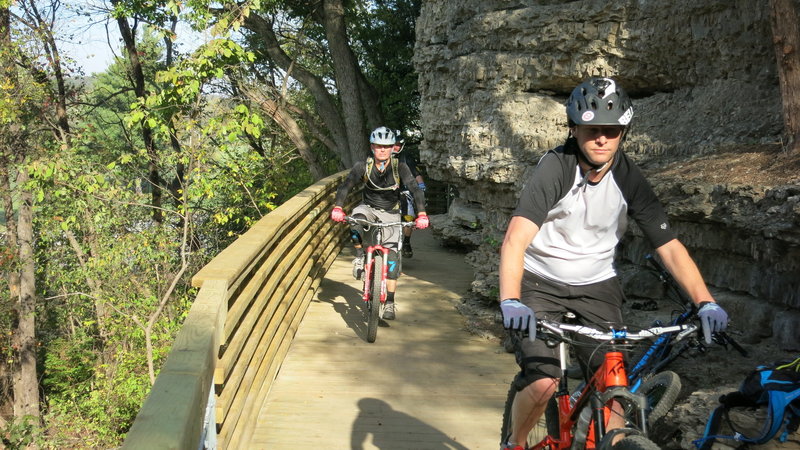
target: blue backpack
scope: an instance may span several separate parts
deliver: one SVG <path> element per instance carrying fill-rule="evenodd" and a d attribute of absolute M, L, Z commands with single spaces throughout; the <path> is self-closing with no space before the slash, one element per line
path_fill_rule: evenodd
<path fill-rule="evenodd" d="M 693 442 L 698 449 L 710 449 L 715 439 L 729 439 L 754 444 L 764 444 L 780 433 L 779 440 L 785 442 L 790 433 L 797 431 L 800 420 L 800 357 L 793 361 L 787 360 L 764 366 L 760 366 L 746 377 L 738 390 L 720 397 L 720 405 L 710 414 L 703 437 Z M 767 406 L 767 418 L 759 436 L 747 436 L 737 431 L 728 418 L 729 409 L 735 407 L 756 407 Z M 723 416 L 733 432 L 733 435 L 717 435 Z"/>

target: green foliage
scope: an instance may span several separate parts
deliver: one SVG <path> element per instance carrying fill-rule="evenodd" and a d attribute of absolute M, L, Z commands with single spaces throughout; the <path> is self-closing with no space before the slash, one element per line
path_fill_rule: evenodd
<path fill-rule="evenodd" d="M 369 3 L 369 7 L 357 11 L 351 23 L 354 38 L 360 50 L 360 58 L 364 72 L 379 94 L 386 123 L 394 127 L 404 127 L 408 129 L 418 129 L 419 103 L 419 95 L 417 87 L 417 75 L 413 67 L 413 54 L 415 42 L 415 23 L 420 11 L 421 0 L 377 0 Z"/>
<path fill-rule="evenodd" d="M 40 446 L 44 443 L 41 428 L 38 426 L 36 418 L 29 416 L 24 416 L 11 421 L 5 428 L 0 428 L 0 443 L 5 449 L 13 450 L 30 448 L 31 445 Z"/>

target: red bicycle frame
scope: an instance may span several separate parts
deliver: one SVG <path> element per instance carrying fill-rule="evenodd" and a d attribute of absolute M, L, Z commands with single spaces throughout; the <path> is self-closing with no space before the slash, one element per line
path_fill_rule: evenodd
<path fill-rule="evenodd" d="M 371 297 L 370 286 L 373 271 L 374 259 L 373 255 L 376 251 L 380 251 L 383 255 L 382 262 L 380 286 L 380 303 L 385 304 L 387 293 L 388 261 L 389 248 L 379 245 L 368 246 L 366 253 L 366 258 L 367 258 L 364 269 L 364 288 L 362 297 L 365 302 L 369 302 Z"/>

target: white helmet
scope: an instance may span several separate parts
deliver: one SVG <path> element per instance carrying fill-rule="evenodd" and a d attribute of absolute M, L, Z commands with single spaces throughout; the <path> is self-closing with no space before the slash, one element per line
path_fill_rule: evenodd
<path fill-rule="evenodd" d="M 384 126 L 374 129 L 370 136 L 370 143 L 380 145 L 395 145 L 395 133 L 390 129 Z"/>

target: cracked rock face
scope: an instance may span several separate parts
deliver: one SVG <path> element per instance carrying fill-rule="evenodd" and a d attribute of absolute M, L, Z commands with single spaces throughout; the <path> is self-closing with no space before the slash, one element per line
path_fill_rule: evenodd
<path fill-rule="evenodd" d="M 498 249 L 523 181 L 544 152 L 562 143 L 567 135 L 564 104 L 573 86 L 589 76 L 613 76 L 633 97 L 635 116 L 624 150 L 644 168 L 684 242 L 696 258 L 709 285 L 750 295 L 754 301 L 788 313 L 773 327 L 784 348 L 799 344 L 800 318 L 800 164 L 779 147 L 782 128 L 781 101 L 766 1 L 726 0 L 657 2 L 652 0 L 610 1 L 503 0 L 426 0 L 418 20 L 414 63 L 419 74 L 421 121 L 425 138 L 419 151 L 429 177 L 456 186 L 458 193 L 447 214 L 434 220 L 434 229 L 449 241 L 469 247 L 476 275 L 472 290 L 487 297 L 496 296 Z M 634 226 L 618 252 L 620 263 L 643 264 L 643 255 L 649 251 Z"/>

